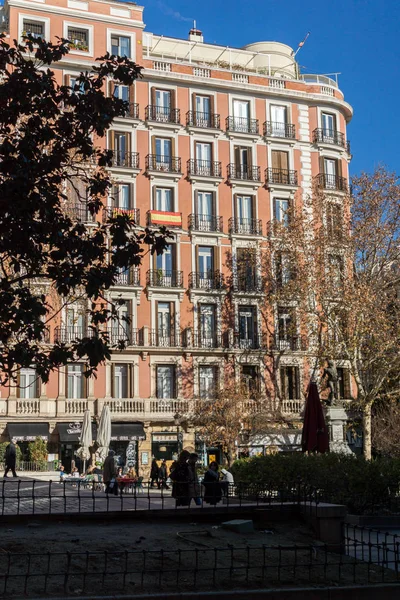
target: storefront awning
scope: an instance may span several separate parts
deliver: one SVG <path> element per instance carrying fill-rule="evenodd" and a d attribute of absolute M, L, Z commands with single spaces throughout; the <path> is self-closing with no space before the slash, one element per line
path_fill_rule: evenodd
<path fill-rule="evenodd" d="M 58 423 L 57 427 L 59 434 L 59 438 L 61 443 L 68 443 L 79 442 L 81 434 L 82 428 L 82 422 L 70 422 L 68 423 Z M 92 423 L 92 441 L 96 440 L 97 431 L 96 423 Z"/>
<path fill-rule="evenodd" d="M 47 440 L 49 436 L 49 423 L 34 423 L 9 423 L 7 424 L 10 440 L 21 441 L 34 441 L 38 437 Z"/>
<path fill-rule="evenodd" d="M 142 440 L 146 439 L 146 437 L 142 423 L 112 423 L 111 434 L 111 441 L 133 441 Z"/>

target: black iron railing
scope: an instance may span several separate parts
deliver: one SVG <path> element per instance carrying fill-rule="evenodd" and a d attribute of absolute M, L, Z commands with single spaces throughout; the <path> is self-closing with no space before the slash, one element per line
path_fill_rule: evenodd
<path fill-rule="evenodd" d="M 305 336 L 297 335 L 281 335 L 277 334 L 271 336 L 270 341 L 270 346 L 271 350 L 276 351 L 282 352 L 287 350 L 294 351 L 305 351 L 307 348 L 307 341 Z"/>
<path fill-rule="evenodd" d="M 206 215 L 202 214 L 190 214 L 188 218 L 188 227 L 190 230 L 204 232 L 223 232 L 223 218 L 219 216 Z"/>
<path fill-rule="evenodd" d="M 125 113 L 125 117 L 131 117 L 129 118 L 139 119 L 139 104 L 137 103 L 129 103 L 129 107 Z"/>
<path fill-rule="evenodd" d="M 113 155 L 112 158 L 111 163 L 113 167 L 123 167 L 130 168 L 139 169 L 139 153 L 135 152 L 113 151 Z"/>
<path fill-rule="evenodd" d="M 189 275 L 189 288 L 193 289 L 210 290 L 218 290 L 224 288 L 224 282 L 222 273 L 217 270 L 216 271 L 200 272 L 191 272 Z"/>
<path fill-rule="evenodd" d="M 192 344 L 194 348 L 202 348 L 206 349 L 215 348 L 223 348 L 223 337 L 221 333 L 210 331 L 192 331 Z"/>
<path fill-rule="evenodd" d="M 64 326 L 62 325 L 55 328 L 54 338 L 56 342 L 65 343 L 70 343 L 77 339 L 80 339 L 94 336 L 94 330 L 87 326 Z"/>
<path fill-rule="evenodd" d="M 146 171 L 168 172 L 181 174 L 181 158 L 165 155 L 150 154 L 146 156 L 145 161 Z"/>
<path fill-rule="evenodd" d="M 316 176 L 316 181 L 318 186 L 324 189 L 329 189 L 341 191 L 348 191 L 347 179 L 343 177 L 336 175 L 321 173 Z"/>
<path fill-rule="evenodd" d="M 170 288 L 183 287 L 183 275 L 182 271 L 167 271 L 159 269 L 147 271 L 146 281 L 148 286 L 155 287 L 166 287 Z"/>
<path fill-rule="evenodd" d="M 298 186 L 298 178 L 296 170 L 289 170 L 285 169 L 273 168 L 270 167 L 265 170 L 265 178 L 267 184 L 276 184 Z"/>
<path fill-rule="evenodd" d="M 108 333 L 109 339 L 111 344 L 116 345 L 120 343 L 131 346 L 135 346 L 139 345 L 138 334 L 138 329 L 132 329 L 128 323 L 124 324 L 112 325 L 108 328 Z"/>
<path fill-rule="evenodd" d="M 76 221 L 83 223 L 96 223 L 96 216 L 91 213 L 86 205 L 83 203 L 81 204 L 77 204 L 67 207 L 66 212 L 68 216 L 69 216 L 71 220 Z"/>
<path fill-rule="evenodd" d="M 181 346 L 181 335 L 172 330 L 160 329 L 156 330 L 149 330 L 149 345 L 153 347 L 163 348 L 176 347 Z"/>
<path fill-rule="evenodd" d="M 123 286 L 140 286 L 140 272 L 139 268 L 133 267 L 120 272 L 116 277 L 115 276 L 114 285 Z"/>
<path fill-rule="evenodd" d="M 262 278 L 258 275 L 254 273 L 244 274 L 238 273 L 234 275 L 232 281 L 234 291 L 240 292 L 253 293 L 261 292 L 263 288 Z"/>
<path fill-rule="evenodd" d="M 265 121 L 263 125 L 263 130 L 264 136 L 269 137 L 277 137 L 291 139 L 295 139 L 296 134 L 295 131 L 295 126 L 294 124 L 278 122 L 270 121 Z"/>
<path fill-rule="evenodd" d="M 313 132 L 313 143 L 322 143 L 336 145 L 344 148 L 348 148 L 347 147 L 345 136 L 343 133 L 333 129 L 316 128 Z"/>
<path fill-rule="evenodd" d="M 165 107 L 154 105 L 148 105 L 145 109 L 145 119 L 149 121 L 153 121 L 163 123 L 167 123 L 180 124 L 180 109 L 174 108 Z"/>
<path fill-rule="evenodd" d="M 192 111 L 188 111 L 186 114 L 186 126 L 192 126 L 201 128 L 205 128 L 220 129 L 220 115 L 206 112 Z"/>
<path fill-rule="evenodd" d="M 217 161 L 212 161 L 196 159 L 189 159 L 187 162 L 187 167 L 188 175 L 192 175 L 206 177 L 216 177 L 218 178 L 222 176 L 221 162 Z"/>
<path fill-rule="evenodd" d="M 259 219 L 237 217 L 233 218 L 234 217 L 230 218 L 228 224 L 230 234 L 255 235 L 262 235 L 262 221 Z"/>
<path fill-rule="evenodd" d="M 226 118 L 226 130 L 232 132 L 253 134 L 258 135 L 259 133 L 259 121 L 256 119 L 247 118 L 243 117 L 236 117 L 230 116 Z"/>
<path fill-rule="evenodd" d="M 250 334 L 247 332 L 234 331 L 234 347 L 242 349 L 259 349 L 263 347 L 262 343 L 262 337 L 256 333 Z"/>
<path fill-rule="evenodd" d="M 228 179 L 235 179 L 239 180 L 259 182 L 260 180 L 260 167 L 251 165 L 243 165 L 232 163 L 227 166 L 227 175 Z"/>

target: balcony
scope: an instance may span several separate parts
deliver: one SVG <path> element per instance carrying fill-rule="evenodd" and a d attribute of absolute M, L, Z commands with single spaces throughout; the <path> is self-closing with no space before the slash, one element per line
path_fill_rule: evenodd
<path fill-rule="evenodd" d="M 145 162 L 146 172 L 153 171 L 160 173 L 166 173 L 177 174 L 181 175 L 181 158 L 169 156 L 150 154 L 146 156 Z"/>
<path fill-rule="evenodd" d="M 86 204 L 82 203 L 83 204 L 76 204 L 71 206 L 67 206 L 66 213 L 71 220 L 75 222 L 85 223 L 89 224 L 90 223 L 96 223 L 96 215 L 92 215 L 88 208 Z"/>
<path fill-rule="evenodd" d="M 108 214 L 110 218 L 115 218 L 119 215 L 127 215 L 134 221 L 136 225 L 140 225 L 140 209 L 136 208 L 126 208 L 114 207 L 109 209 L 108 210 Z"/>
<path fill-rule="evenodd" d="M 159 123 L 180 124 L 180 109 L 174 108 L 165 107 L 154 105 L 148 105 L 145 109 L 145 120 Z"/>
<path fill-rule="evenodd" d="M 235 331 L 234 334 L 234 348 L 243 349 L 259 349 L 264 347 L 262 341 L 262 337 L 257 334 L 258 333 L 253 333 L 252 335 L 248 333 Z"/>
<path fill-rule="evenodd" d="M 139 152 L 131 152 L 113 151 L 113 155 L 111 161 L 111 167 L 119 167 L 128 168 L 139 169 Z"/>
<path fill-rule="evenodd" d="M 244 181 L 255 182 L 259 183 L 261 181 L 260 176 L 260 166 L 255 166 L 237 165 L 234 163 L 230 163 L 227 168 L 227 176 L 228 180 L 237 180 Z"/>
<path fill-rule="evenodd" d="M 157 330 L 149 330 L 149 344 L 151 347 L 162 348 L 166 348 L 181 347 L 181 338 L 180 333 L 176 334 L 175 331 Z"/>
<path fill-rule="evenodd" d="M 208 349 L 223 348 L 223 338 L 221 334 L 217 332 L 207 331 L 192 331 L 190 328 L 190 333 L 191 343 L 192 347 L 198 349 Z M 189 341 L 189 338 L 186 339 Z"/>
<path fill-rule="evenodd" d="M 183 275 L 182 271 L 165 271 L 161 269 L 151 270 L 147 271 L 146 282 L 148 287 L 175 288 L 179 288 L 183 287 Z"/>
<path fill-rule="evenodd" d="M 220 290 L 224 288 L 224 284 L 223 275 L 217 270 L 204 273 L 205 272 L 191 272 L 189 275 L 189 288 L 193 289 L 209 291 L 216 290 Z"/>
<path fill-rule="evenodd" d="M 322 188 L 326 190 L 332 190 L 346 192 L 348 191 L 347 179 L 343 177 L 336 175 L 321 173 L 316 176 L 315 179 L 318 187 Z"/>
<path fill-rule="evenodd" d="M 130 346 L 139 346 L 139 333 L 137 329 L 131 329 L 130 323 L 126 323 L 120 324 L 116 323 L 108 327 L 109 342 L 113 345 L 117 345 L 120 343 Z"/>
<path fill-rule="evenodd" d="M 265 137 L 283 138 L 286 139 L 294 140 L 296 136 L 295 129 L 295 125 L 287 123 L 276 122 L 272 121 L 265 121 L 263 125 L 263 133 Z"/>
<path fill-rule="evenodd" d="M 189 159 L 187 162 L 187 168 L 188 176 L 190 177 L 197 176 L 195 177 L 222 178 L 222 173 L 221 162 L 217 161 L 211 161 L 195 159 Z"/>
<path fill-rule="evenodd" d="M 160 226 L 173 227 L 182 228 L 182 213 L 171 212 L 151 210 L 147 212 L 147 226 Z"/>
<path fill-rule="evenodd" d="M 262 221 L 259 219 L 236 217 L 234 218 L 230 218 L 228 223 L 229 229 L 229 234 L 234 234 L 252 236 L 262 236 Z"/>
<path fill-rule="evenodd" d="M 336 130 L 331 130 L 320 128 L 316 128 L 313 132 L 313 143 L 320 143 L 324 144 L 335 145 L 345 149 L 350 154 L 350 142 L 347 142 L 344 134 Z"/>
<path fill-rule="evenodd" d="M 140 269 L 133 267 L 129 268 L 131 269 L 127 269 L 119 273 L 115 278 L 113 286 L 129 286 L 140 287 Z"/>
<path fill-rule="evenodd" d="M 139 104 L 137 103 L 129 103 L 129 106 L 127 111 L 126 111 L 124 116 L 128 118 L 139 119 Z"/>
<path fill-rule="evenodd" d="M 296 335 L 290 335 L 280 336 L 277 334 L 270 337 L 270 347 L 272 351 L 277 351 L 281 352 L 286 351 L 303 351 L 307 350 L 307 341 L 304 336 Z"/>
<path fill-rule="evenodd" d="M 203 129 L 220 129 L 220 115 L 206 112 L 188 111 L 186 114 L 186 125 L 189 127 L 195 127 Z"/>
<path fill-rule="evenodd" d="M 267 168 L 265 171 L 266 184 L 270 186 L 273 185 L 298 186 L 298 178 L 296 170 L 291 170 L 275 168 Z"/>
<path fill-rule="evenodd" d="M 242 117 L 234 117 L 230 116 L 226 118 L 226 131 L 231 132 L 242 134 L 259 135 L 259 122 L 257 119 L 253 119 Z"/>
<path fill-rule="evenodd" d="M 188 226 L 189 230 L 193 231 L 204 232 L 222 233 L 223 229 L 223 221 L 222 217 L 218 216 L 207 215 L 199 214 L 190 214 L 188 218 Z"/>
<path fill-rule="evenodd" d="M 235 292 L 246 293 L 261 293 L 263 289 L 263 285 L 262 278 L 258 275 L 254 273 L 245 274 L 234 274 L 232 283 L 233 285 L 233 289 Z"/>
<path fill-rule="evenodd" d="M 62 343 L 70 343 L 78 339 L 90 337 L 94 337 L 94 329 L 87 326 L 80 326 L 76 325 L 68 326 L 62 326 L 55 327 L 55 332 L 54 336 L 55 342 Z"/>

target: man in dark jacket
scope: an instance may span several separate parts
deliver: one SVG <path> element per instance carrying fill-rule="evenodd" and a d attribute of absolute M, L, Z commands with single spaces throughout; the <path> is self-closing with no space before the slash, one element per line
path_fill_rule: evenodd
<path fill-rule="evenodd" d="M 7 477 L 10 470 L 12 471 L 13 477 L 17 477 L 16 470 L 15 471 L 16 465 L 16 449 L 15 445 L 12 440 L 8 446 L 7 446 L 5 454 L 5 470 L 4 477 Z"/>

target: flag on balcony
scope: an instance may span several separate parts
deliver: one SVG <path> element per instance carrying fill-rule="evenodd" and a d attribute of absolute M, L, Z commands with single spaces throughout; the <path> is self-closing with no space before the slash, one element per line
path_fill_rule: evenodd
<path fill-rule="evenodd" d="M 309 388 L 305 409 L 302 436 L 302 452 L 315 452 L 324 453 L 329 450 L 329 438 L 317 386 L 316 382 L 311 382 Z"/>
<path fill-rule="evenodd" d="M 158 225 L 170 226 L 179 227 L 182 225 L 182 218 L 181 213 L 151 210 L 150 212 L 151 224 Z"/>

